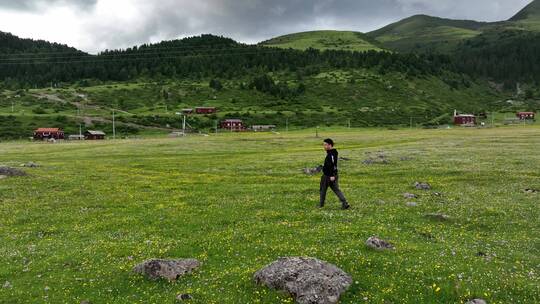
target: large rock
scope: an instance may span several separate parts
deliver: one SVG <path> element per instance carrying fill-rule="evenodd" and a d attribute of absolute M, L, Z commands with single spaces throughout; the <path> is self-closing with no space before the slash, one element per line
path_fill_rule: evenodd
<path fill-rule="evenodd" d="M 469 301 L 465 304 L 487 304 L 487 302 L 485 300 L 481 299 L 474 299 Z"/>
<path fill-rule="evenodd" d="M 4 166 L 0 166 L 0 175 L 9 177 L 14 176 L 25 176 L 26 174 L 27 173 L 19 169 Z"/>
<path fill-rule="evenodd" d="M 375 236 L 373 236 L 369 238 L 368 239 L 365 244 L 370 248 L 377 250 L 392 250 L 396 248 L 390 243 Z"/>
<path fill-rule="evenodd" d="M 338 302 L 341 294 L 347 290 L 352 283 L 352 277 L 334 265 L 325 262 L 314 258 L 302 257 L 288 257 L 286 258 L 281 258 L 255 273 L 254 278 L 257 284 L 266 285 L 267 287 L 287 292 L 300 304 L 333 304 Z"/>
<path fill-rule="evenodd" d="M 418 195 L 411 193 L 404 193 L 403 196 L 404 198 L 409 199 L 417 199 L 418 197 Z"/>
<path fill-rule="evenodd" d="M 135 266 L 133 270 L 135 272 L 143 275 L 152 280 L 157 280 L 162 278 L 166 279 L 170 281 L 176 280 L 185 275 L 190 273 L 194 270 L 200 267 L 200 262 L 195 259 L 161 260 L 163 259 L 152 259 Z"/>
<path fill-rule="evenodd" d="M 415 182 L 414 185 L 415 188 L 419 190 L 431 190 L 432 188 L 430 184 L 425 182 Z"/>

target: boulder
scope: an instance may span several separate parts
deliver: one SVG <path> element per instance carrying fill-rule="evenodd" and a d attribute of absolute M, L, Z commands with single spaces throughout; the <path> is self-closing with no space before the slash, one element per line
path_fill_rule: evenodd
<path fill-rule="evenodd" d="M 338 303 L 341 294 L 347 290 L 352 283 L 352 277 L 334 265 L 314 258 L 304 257 L 288 257 L 286 258 L 281 258 L 260 270 L 254 274 L 254 279 L 257 284 L 264 285 L 270 288 L 287 292 L 300 304 L 331 304 Z"/>
<path fill-rule="evenodd" d="M 22 165 L 22 167 L 32 168 L 36 168 L 41 167 L 36 163 L 32 162 L 28 162 L 28 163 Z"/>
<path fill-rule="evenodd" d="M 447 221 L 451 219 L 448 215 L 440 213 L 427 213 L 429 214 L 425 214 L 425 217 L 435 220 L 442 221 Z"/>
<path fill-rule="evenodd" d="M 0 175 L 7 176 L 7 177 L 18 176 L 25 176 L 26 174 L 27 173 L 19 169 L 4 166 L 0 166 Z"/>
<path fill-rule="evenodd" d="M 404 193 L 403 196 L 404 198 L 409 199 L 417 199 L 418 197 L 418 195 L 411 193 Z"/>
<path fill-rule="evenodd" d="M 134 272 L 143 275 L 151 280 L 157 280 L 162 278 L 166 279 L 170 281 L 176 280 L 185 275 L 190 273 L 194 270 L 200 267 L 200 262 L 195 259 L 183 259 L 171 260 L 155 259 L 151 259 L 135 266 L 133 269 Z"/>
<path fill-rule="evenodd" d="M 184 301 L 191 300 L 194 298 L 189 294 L 178 294 L 176 298 L 177 301 Z"/>
<path fill-rule="evenodd" d="M 365 243 L 367 247 L 377 250 L 392 250 L 396 248 L 390 243 L 375 236 L 371 236 Z"/>
<path fill-rule="evenodd" d="M 474 299 L 469 301 L 465 304 L 487 304 L 487 302 L 485 300 L 481 299 Z"/>
<path fill-rule="evenodd" d="M 415 182 L 414 185 L 415 188 L 419 190 L 431 190 L 432 188 L 430 184 L 425 182 Z"/>

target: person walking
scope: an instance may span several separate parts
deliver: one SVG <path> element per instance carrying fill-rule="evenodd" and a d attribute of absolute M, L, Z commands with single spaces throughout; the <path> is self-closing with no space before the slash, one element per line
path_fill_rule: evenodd
<path fill-rule="evenodd" d="M 324 149 L 327 153 L 323 167 L 323 174 L 321 178 L 320 185 L 320 198 L 319 207 L 321 208 L 325 206 L 326 194 L 329 186 L 337 196 L 341 202 L 343 210 L 349 209 L 350 206 L 341 190 L 340 191 L 338 180 L 338 151 L 334 148 L 334 144 L 333 140 L 328 138 L 323 141 Z"/>

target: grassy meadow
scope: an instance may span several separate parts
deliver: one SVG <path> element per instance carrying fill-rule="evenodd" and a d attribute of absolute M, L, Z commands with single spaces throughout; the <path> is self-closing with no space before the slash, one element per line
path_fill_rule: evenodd
<path fill-rule="evenodd" d="M 85 299 L 93 303 L 174 303 L 177 294 L 188 293 L 194 296 L 190 303 L 293 303 L 289 296 L 254 285 L 251 277 L 255 271 L 282 256 L 311 256 L 333 263 L 353 276 L 354 284 L 342 297 L 341 303 L 463 303 L 478 296 L 492 303 L 540 303 L 540 194 L 524 194 L 524 188 L 540 189 L 540 128 L 536 126 L 515 126 L 488 129 L 397 130 L 320 128 L 316 139 L 314 129 L 285 133 L 245 134 L 224 134 L 171 139 L 165 138 L 53 144 L 16 142 L 0 143 L 0 164 L 19 167 L 23 163 L 34 161 L 42 167 L 25 169 L 29 176 L 0 179 L 0 285 L 0 303 L 79 303 Z M 317 209 L 319 176 L 305 176 L 300 169 L 318 165 L 323 161 L 322 138 L 333 137 L 341 156 L 351 159 L 340 163 L 341 187 L 354 209 L 342 211 L 336 197 L 330 191 L 325 209 Z M 132 273 L 132 267 L 148 258 L 191 258 L 201 259 L 203 265 L 198 271 L 175 282 L 151 282 Z M 365 248 L 364 241 L 374 234 L 396 245 L 396 251 L 378 252 Z M 434 187 L 432 191 L 416 191 L 411 185 L 416 181 L 427 181 Z M 404 192 L 418 193 L 417 207 L 408 207 Z M 362 161 L 384 155 L 391 163 L 366 165 Z M 443 213 L 451 217 L 446 221 L 438 221 L 425 217 L 429 213 Z"/>

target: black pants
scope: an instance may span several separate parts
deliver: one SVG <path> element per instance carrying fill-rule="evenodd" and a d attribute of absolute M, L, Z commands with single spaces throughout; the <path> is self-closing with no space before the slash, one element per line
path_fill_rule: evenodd
<path fill-rule="evenodd" d="M 346 199 L 343 194 L 339 188 L 338 179 L 336 175 L 336 179 L 332 182 L 329 177 L 323 174 L 321 178 L 320 185 L 320 207 L 324 206 L 328 187 L 330 187 L 337 196 L 341 202 L 343 207 L 348 206 L 347 200 Z"/>

